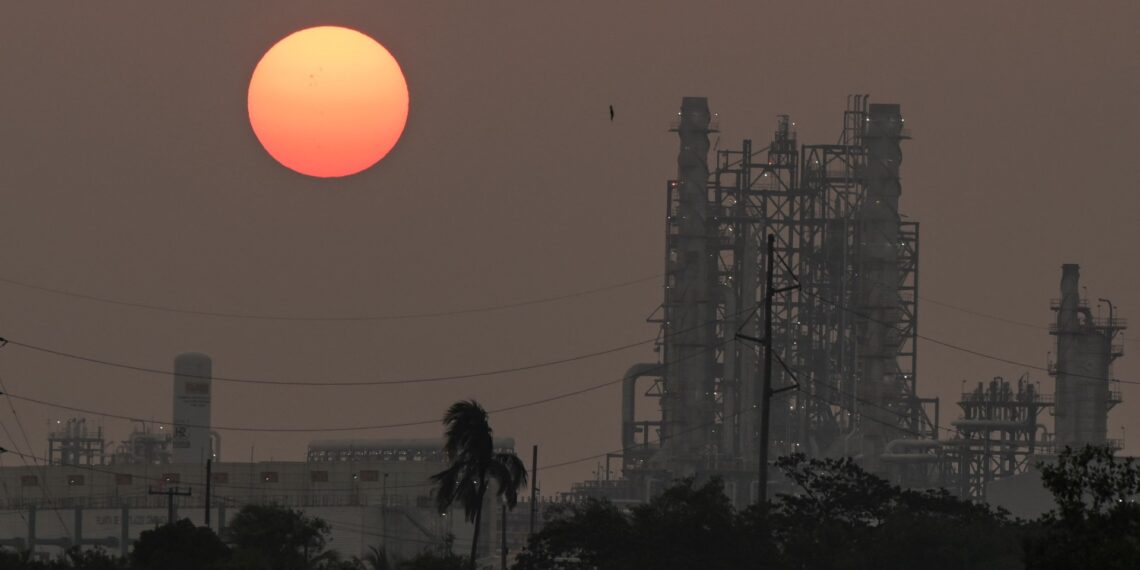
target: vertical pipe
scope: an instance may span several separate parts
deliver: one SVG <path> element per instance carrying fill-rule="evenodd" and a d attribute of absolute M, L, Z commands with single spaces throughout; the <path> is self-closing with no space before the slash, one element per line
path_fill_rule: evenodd
<path fill-rule="evenodd" d="M 738 399 L 741 413 L 738 417 L 738 441 L 737 446 L 742 464 L 749 465 L 756 457 L 759 419 L 759 361 L 751 347 L 737 347 L 739 356 L 739 369 L 737 375 L 739 390 Z M 741 242 L 741 270 L 737 286 L 740 296 L 736 310 L 743 311 L 755 306 L 760 283 L 759 268 L 759 242 L 763 239 L 760 222 L 742 223 L 739 238 Z M 749 211 L 752 206 L 747 195 L 752 175 L 752 140 L 744 140 L 742 144 L 742 156 L 746 158 L 741 163 L 737 216 L 743 219 L 758 214 Z M 759 325 L 756 320 L 750 319 L 746 312 L 737 316 L 740 320 L 736 328 L 742 333 L 756 337 L 760 336 Z"/>
<path fill-rule="evenodd" d="M 81 546 L 83 542 L 82 515 L 83 507 L 77 507 L 74 511 L 74 524 L 75 530 L 74 535 L 74 546 Z"/>
<path fill-rule="evenodd" d="M 35 548 L 37 543 L 36 526 L 36 507 L 30 507 L 28 517 L 28 551 L 29 555 L 33 555 L 35 552 Z"/>
<path fill-rule="evenodd" d="M 768 459 L 771 393 L 772 357 L 772 309 L 774 292 L 774 262 L 775 234 L 768 234 L 767 241 L 765 306 L 763 346 L 765 351 L 764 360 L 763 381 L 760 393 L 761 399 L 760 406 L 761 420 L 759 440 L 758 491 L 758 503 L 763 508 L 767 500 L 768 467 L 767 463 Z"/>
<path fill-rule="evenodd" d="M 507 518 L 508 514 L 506 501 L 503 501 L 501 509 L 502 530 L 501 537 L 501 570 L 507 570 L 507 556 L 508 552 L 507 543 Z"/>
<path fill-rule="evenodd" d="M 537 508 L 537 492 L 538 488 L 537 471 L 538 445 L 533 445 L 532 450 L 531 485 L 531 500 L 530 509 L 529 534 L 534 535 L 535 527 Z"/>
<path fill-rule="evenodd" d="M 205 525 L 207 528 L 211 528 L 211 505 L 212 467 L 212 459 L 208 458 L 206 464 L 205 498 Z"/>
<path fill-rule="evenodd" d="M 120 533 L 120 554 L 122 558 L 127 558 L 129 551 L 130 534 L 129 533 L 130 513 L 129 508 L 125 506 L 121 508 Z"/>

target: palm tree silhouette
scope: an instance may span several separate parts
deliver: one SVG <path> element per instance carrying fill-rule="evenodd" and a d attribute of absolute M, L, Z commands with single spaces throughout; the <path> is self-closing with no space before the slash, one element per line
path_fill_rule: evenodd
<path fill-rule="evenodd" d="M 371 570 L 392 570 L 393 566 L 387 553 L 386 547 L 382 546 L 368 546 L 368 552 L 361 561 L 367 563 Z"/>
<path fill-rule="evenodd" d="M 513 508 L 517 502 L 518 490 L 525 488 L 527 475 L 524 463 L 513 453 L 495 452 L 487 412 L 474 400 L 455 402 L 446 412 L 442 422 L 446 425 L 444 451 L 451 466 L 430 478 L 438 485 L 436 492 L 437 503 L 441 512 L 457 502 L 464 508 L 466 521 L 475 522 L 469 567 L 474 569 L 479 535 L 483 502 L 490 480 L 494 481 L 497 495 L 504 498 L 508 507 Z"/>

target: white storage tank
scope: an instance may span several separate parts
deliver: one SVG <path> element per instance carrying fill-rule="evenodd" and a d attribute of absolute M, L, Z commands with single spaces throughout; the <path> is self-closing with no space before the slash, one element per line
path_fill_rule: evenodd
<path fill-rule="evenodd" d="M 212 362 L 208 355 L 197 353 L 182 353 L 175 358 L 174 369 L 173 413 L 173 462 L 178 463 L 205 463 L 211 456 L 210 426 L 211 422 L 211 386 Z"/>

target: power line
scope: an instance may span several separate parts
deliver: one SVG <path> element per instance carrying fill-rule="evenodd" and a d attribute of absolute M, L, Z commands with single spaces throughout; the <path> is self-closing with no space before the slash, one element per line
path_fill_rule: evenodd
<path fill-rule="evenodd" d="M 212 429 L 222 431 L 247 432 L 278 432 L 301 433 L 363 431 L 410 427 L 436 424 L 441 421 L 437 418 L 395 423 L 314 428 L 229 426 L 182 424 L 186 427 Z M 489 413 L 502 413 L 541 405 L 552 402 L 577 396 L 604 388 L 624 381 L 624 375 L 618 378 L 583 388 L 518 404 L 488 410 Z M 53 408 L 98 416 L 152 424 L 157 422 L 141 417 L 110 413 L 81 407 L 64 405 L 40 399 L 9 393 L 4 394 L 11 399 L 29 402 Z M 723 341 L 696 353 L 676 359 L 670 363 L 663 363 L 656 365 L 656 369 L 661 369 L 686 359 L 696 357 L 717 349 L 730 341 Z"/>
<path fill-rule="evenodd" d="M 32 451 L 33 447 L 25 429 L 21 421 L 10 396 L 7 398 L 8 406 L 16 422 L 29 453 Z M 46 486 L 42 486 L 41 489 L 44 497 L 52 507 L 65 534 L 73 539 L 74 535 L 67 525 L 58 511 L 55 507 L 55 502 Z M 27 463 L 19 449 L 18 444 L 12 436 L 7 427 L 0 423 L 5 433 L 16 449 L 16 453 L 20 456 L 22 461 L 26 467 L 31 468 Z M 0 377 L 0 390 L 7 397 L 7 390 L 2 374 Z M 40 466 L 37 461 L 33 457 L 33 462 L 36 466 L 46 478 L 46 466 Z"/>
<path fill-rule="evenodd" d="M 842 404 L 808 392 L 801 385 L 794 388 L 810 398 L 859 414 L 860 418 L 877 423 L 907 433 L 920 436 L 920 433 L 903 426 L 863 414 Z M 624 447 L 609 451 L 542 466 L 539 471 L 552 470 L 603 457 L 620 454 L 630 450 L 642 448 L 644 443 L 629 447 Z M 357 487 L 319 488 L 305 487 L 297 488 L 273 487 L 272 491 L 318 492 L 335 493 L 342 492 L 346 493 L 359 492 Z M 716 420 L 678 431 L 663 437 L 655 443 L 659 444 L 673 438 L 695 431 L 719 425 Z M 435 486 L 431 482 L 388 485 L 389 490 L 420 488 L 429 488 Z M 901 419 L 906 419 L 905 415 L 894 410 L 878 405 L 855 396 L 851 396 L 854 400 L 869 406 L 884 410 Z M 125 472 L 105 469 L 90 465 L 72 465 L 71 468 L 114 474 L 130 474 Z M 222 483 L 214 482 L 215 487 L 243 490 L 249 488 L 243 483 Z M 754 410 L 746 409 L 732 413 L 721 420 L 737 417 Z M 939 429 L 957 433 L 956 429 L 938 425 L 934 425 Z M 164 481 L 161 477 L 144 477 L 144 481 Z M 185 483 L 189 486 L 204 486 L 205 483 Z M 18 453 L 22 457 L 27 456 L 36 459 L 34 455 Z M 114 498 L 114 494 L 105 497 Z"/>
<path fill-rule="evenodd" d="M 646 444 L 638 444 L 633 446 L 619 448 L 614 450 L 550 464 L 540 467 L 539 471 L 546 469 L 555 469 L 608 456 L 622 454 L 628 451 L 644 448 Z M 921 435 L 920 433 L 905 427 L 871 417 L 849 408 L 839 403 L 830 401 L 822 397 L 805 391 L 804 386 L 800 385 L 793 388 L 809 397 L 844 409 L 857 414 L 862 418 L 914 435 Z M 723 420 L 738 417 L 754 410 L 759 412 L 759 408 L 752 408 L 734 412 L 725 416 L 720 422 L 714 421 L 704 423 L 663 437 L 656 442 L 658 444 L 691 432 L 723 424 Z M 896 416 L 900 419 L 906 419 L 905 415 L 894 410 L 880 406 L 857 397 L 851 396 L 856 400 L 869 406 L 881 409 Z M 957 429 L 936 425 L 940 429 L 957 433 Z"/>
<path fill-rule="evenodd" d="M 444 311 L 432 311 L 356 316 L 313 316 L 231 312 L 188 309 L 162 305 L 127 301 L 33 284 L 8 278 L 0 277 L 0 282 L 19 287 L 64 296 L 120 306 L 161 312 L 208 317 L 254 320 L 308 322 L 352 322 L 405 320 L 427 318 L 434 318 L 492 312 L 555 302 L 600 293 L 631 286 L 660 278 L 664 275 L 659 273 L 652 275 L 608 285 L 565 294 L 520 301 Z"/>
<path fill-rule="evenodd" d="M 381 527 L 377 527 L 360 523 L 350 523 L 328 519 L 321 519 L 334 527 L 338 527 L 357 532 L 361 534 L 373 537 L 389 539 L 400 541 L 416 542 L 427 545 L 443 546 L 443 542 L 442 538 L 434 540 L 416 537 L 388 535 L 376 530 Z"/>
<path fill-rule="evenodd" d="M 957 351 L 995 361 L 1049 373 L 1054 373 L 1049 368 L 1023 362 L 968 348 L 915 332 L 916 337 L 925 341 Z M 905 333 L 902 329 L 897 328 L 894 324 L 875 318 L 815 294 L 804 292 L 803 294 L 816 298 L 825 303 L 864 319 L 890 327 Z M 1098 376 L 1080 374 L 1072 372 L 1065 372 L 1068 377 L 1097 380 L 1105 380 L 1105 378 Z M 1111 381 L 1127 384 L 1140 384 L 1139 380 L 1130 380 L 1112 379 Z"/>
<path fill-rule="evenodd" d="M 0 489 L 2 489 L 6 500 L 11 504 L 11 494 L 6 479 L 0 478 Z M 15 448 L 15 441 L 5 424 L 0 420 L 0 427 L 8 437 L 9 440 Z M 18 510 L 19 516 L 26 527 L 28 525 L 28 521 L 21 510 Z M 0 464 L 2 464 L 3 454 L 10 451 L 6 450 L 4 452 L 0 452 Z M 20 460 L 25 463 L 21 454 Z M 17 449 L 16 451 L 17 455 L 20 455 Z"/>
<path fill-rule="evenodd" d="M 1033 324 L 979 311 L 973 310 L 948 303 L 920 296 L 919 299 L 926 302 L 970 315 L 995 321 L 1038 330 L 1049 330 L 1050 327 Z M 1126 337 L 1121 340 L 1129 342 L 1140 342 L 1140 338 L 1130 338 Z"/>
<path fill-rule="evenodd" d="M 544 368 L 594 358 L 627 350 L 656 342 L 658 338 L 654 337 L 593 352 L 551 360 L 504 368 L 448 375 L 382 379 L 378 380 L 333 380 L 329 381 L 307 380 L 290 380 L 250 377 L 204 376 L 189 374 L 177 374 L 183 377 L 230 383 L 289 386 L 345 387 L 354 386 L 372 386 L 429 383 L 470 379 L 508 374 Z M 166 376 L 176 375 L 174 371 L 147 367 L 86 356 L 0 337 L 0 342 L 32 351 L 68 359 L 121 369 Z"/>
<path fill-rule="evenodd" d="M 205 376 L 190 374 L 176 374 L 182 377 L 233 383 L 292 386 L 344 387 L 349 386 L 371 386 L 428 383 L 461 380 L 515 373 L 560 365 L 615 353 L 645 345 L 659 342 L 664 339 L 714 324 L 716 320 L 676 331 L 664 336 L 659 334 L 654 337 L 589 353 L 540 362 L 498 369 L 448 375 L 370 380 L 334 380 L 328 381 L 306 380 L 289 380 L 249 377 Z M 0 347 L 10 345 L 58 357 L 115 368 L 165 376 L 176 375 L 174 371 L 153 368 L 92 357 L 0 337 Z M 746 309 L 729 316 L 741 314 L 752 309 Z"/>
<path fill-rule="evenodd" d="M 1048 327 L 1016 320 L 991 314 L 973 310 L 922 296 L 918 296 L 920 300 L 935 305 L 967 314 L 995 321 L 1038 330 L 1048 330 Z"/>

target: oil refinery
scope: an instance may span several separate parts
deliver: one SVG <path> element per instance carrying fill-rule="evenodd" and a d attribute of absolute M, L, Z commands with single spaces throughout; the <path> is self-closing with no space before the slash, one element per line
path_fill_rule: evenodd
<path fill-rule="evenodd" d="M 898 104 L 871 103 L 869 95 L 848 96 L 836 144 L 808 144 L 798 141 L 791 117 L 779 115 L 771 141 L 762 146 L 745 139 L 738 148 L 710 150 L 710 134 L 720 130 L 706 98 L 685 97 L 671 130 L 679 136 L 677 178 L 665 182 L 665 246 L 663 300 L 653 319 L 660 324 L 656 361 L 632 364 L 623 381 L 621 408 L 621 452 L 608 458 L 620 462 L 621 476 L 577 483 L 572 495 L 606 497 L 616 501 L 642 502 L 680 477 L 721 477 L 734 504 L 742 507 L 757 500 L 761 458 L 800 453 L 813 457 L 854 457 L 864 468 L 904 487 L 944 487 L 967 499 L 985 499 L 987 483 L 1026 472 L 1061 446 L 1120 443 L 1106 437 L 1108 412 L 1120 399 L 1110 364 L 1124 352 L 1115 336 L 1126 327 L 1109 300 L 1107 318 L 1094 316 L 1087 299 L 1080 298 L 1078 265 L 1064 264 L 1052 333 L 1056 338 L 1053 393 L 1027 380 L 989 379 L 962 393 L 959 419 L 945 423 L 938 398 L 923 397 L 918 379 L 920 226 L 900 211 L 902 143 L 912 138 Z"/>
<path fill-rule="evenodd" d="M 873 103 L 868 95 L 848 96 L 835 143 L 801 143 L 791 117 L 778 114 L 770 140 L 727 148 L 709 145 L 719 126 L 706 98 L 685 97 L 670 130 L 679 138 L 676 177 L 663 183 L 664 269 L 660 306 L 650 319 L 659 325 L 655 360 L 630 364 L 621 382 L 619 452 L 608 454 L 606 476 L 576 484 L 561 500 L 602 497 L 624 504 L 644 502 L 680 478 L 722 478 L 731 501 L 741 508 L 784 488 L 771 462 L 779 456 L 852 457 L 867 470 L 906 488 L 943 488 L 970 500 L 994 500 L 1001 481 L 1017 481 L 1064 446 L 1121 445 L 1108 435 L 1108 413 L 1121 399 L 1111 367 L 1124 352 L 1117 336 L 1127 325 L 1109 299 L 1098 299 L 1108 310 L 1104 316 L 1083 296 L 1078 265 L 1062 265 L 1058 300 L 1052 302 L 1055 358 L 1046 365 L 1054 383 L 996 377 L 963 384 L 957 411 L 924 394 L 919 366 L 920 224 L 901 212 L 903 145 L 912 138 L 898 103 Z M 471 527 L 434 508 L 429 477 L 447 464 L 438 440 L 323 440 L 310 442 L 305 461 L 253 463 L 223 460 L 221 434 L 211 429 L 212 363 L 208 355 L 186 352 L 173 360 L 171 424 L 140 423 L 118 443 L 81 417 L 60 421 L 47 442 L 46 466 L 0 467 L 0 484 L 8 491 L 0 512 L 0 544 L 48 556 L 74 545 L 99 546 L 125 555 L 137 533 L 179 516 L 224 532 L 227 516 L 246 504 L 272 502 L 328 519 L 339 549 L 358 556 L 382 537 L 407 556 L 448 536 L 470 541 Z M 488 517 L 497 530 L 482 535 L 489 545 L 508 532 L 515 546 L 525 541 L 527 508 L 503 518 Z M 514 440 L 505 437 L 494 445 L 501 451 L 514 453 Z"/>

